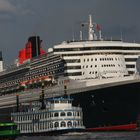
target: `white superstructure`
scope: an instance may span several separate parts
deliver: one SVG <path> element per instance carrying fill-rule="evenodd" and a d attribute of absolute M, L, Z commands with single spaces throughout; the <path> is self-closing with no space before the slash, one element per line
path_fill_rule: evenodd
<path fill-rule="evenodd" d="M 78 79 L 102 78 L 121 77 L 130 74 L 134 74 L 137 72 L 136 67 L 136 61 L 137 59 L 140 55 L 140 44 L 136 43 L 127 43 L 120 40 L 103 40 L 101 36 L 101 31 L 99 31 L 99 40 L 97 36 L 96 36 L 94 27 L 98 24 L 92 22 L 91 14 L 89 17 L 89 24 L 88 22 L 89 30 L 89 35 L 88 40 L 74 41 L 70 41 L 64 42 L 58 45 L 55 45 L 53 49 L 54 54 L 58 54 L 62 56 L 66 62 L 65 69 L 65 76 L 68 76 L 69 78 L 77 80 Z"/>

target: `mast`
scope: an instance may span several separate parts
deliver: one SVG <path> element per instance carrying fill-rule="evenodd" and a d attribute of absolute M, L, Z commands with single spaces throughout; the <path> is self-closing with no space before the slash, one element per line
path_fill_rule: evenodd
<path fill-rule="evenodd" d="M 70 94 L 67 93 L 68 90 L 67 83 L 66 81 L 64 84 L 64 96 L 65 98 L 69 98 L 70 100 Z"/>
<path fill-rule="evenodd" d="M 67 86 L 68 85 L 64 84 L 64 95 L 67 95 Z"/>
<path fill-rule="evenodd" d="M 97 40 L 98 38 L 95 31 L 96 31 L 95 28 L 99 28 L 97 30 L 99 31 L 99 40 L 102 40 L 101 30 L 98 24 L 94 23 L 92 20 L 92 15 L 89 15 L 89 21 L 85 23 L 82 23 L 81 26 L 84 27 L 84 25 L 88 25 L 88 40 L 90 41 Z M 80 40 L 84 39 L 83 38 L 82 35 L 83 37 L 82 32 L 83 31 L 80 31 Z"/>
<path fill-rule="evenodd" d="M 0 50 L 0 72 L 4 71 L 3 70 L 3 63 L 2 52 Z"/>
<path fill-rule="evenodd" d="M 89 36 L 88 35 L 88 40 L 93 40 L 95 38 L 93 36 L 94 32 L 92 20 L 92 16 L 90 14 L 89 17 L 89 28 L 88 32 Z"/>
<path fill-rule="evenodd" d="M 84 40 L 83 39 L 82 31 L 80 31 L 80 41 Z"/>

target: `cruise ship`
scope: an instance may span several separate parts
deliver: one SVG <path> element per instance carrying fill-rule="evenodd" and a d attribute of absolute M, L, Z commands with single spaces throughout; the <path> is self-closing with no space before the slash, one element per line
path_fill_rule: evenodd
<path fill-rule="evenodd" d="M 103 38 L 100 26 L 96 23 L 93 23 L 91 14 L 89 16 L 89 22 L 82 24 L 82 27 L 88 26 L 88 39 L 83 39 L 82 35 L 82 31 L 80 31 L 80 40 L 64 41 L 60 44 L 56 45 L 52 48 L 49 48 L 47 54 L 43 49 L 40 38 L 39 36 L 33 36 L 28 39 L 25 48 L 19 51 L 19 55 L 14 65 L 4 68 L 3 63 L 2 53 L 0 53 L 0 96 L 1 94 L 0 103 L 0 113 L 1 111 L 0 119 L 1 121 L 10 120 L 10 114 L 16 110 L 16 94 L 19 93 L 20 107 L 28 102 L 37 101 L 42 83 L 45 85 L 45 99 L 56 97 L 62 97 L 66 93 L 74 99 L 73 104 L 75 106 L 81 106 L 83 113 L 83 123 L 87 130 L 88 131 L 123 130 L 137 130 L 140 124 L 140 83 L 139 69 L 140 43 L 133 43 L 123 42 L 123 40 L 107 40 Z"/>

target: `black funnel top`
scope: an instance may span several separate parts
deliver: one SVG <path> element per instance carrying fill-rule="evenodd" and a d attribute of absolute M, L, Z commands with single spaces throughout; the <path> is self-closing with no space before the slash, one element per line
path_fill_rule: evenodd
<path fill-rule="evenodd" d="M 28 41 L 30 41 L 32 45 L 32 57 L 35 57 L 40 55 L 40 45 L 41 41 L 39 36 L 33 36 L 29 38 Z"/>

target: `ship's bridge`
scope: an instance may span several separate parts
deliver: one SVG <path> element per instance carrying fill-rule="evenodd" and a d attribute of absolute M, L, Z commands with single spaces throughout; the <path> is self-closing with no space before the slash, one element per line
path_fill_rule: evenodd
<path fill-rule="evenodd" d="M 70 98 L 66 98 L 60 97 L 62 98 L 54 98 L 49 100 L 50 102 L 50 109 L 53 110 L 63 110 L 64 108 L 67 109 L 72 109 L 72 100 L 74 100 Z"/>

